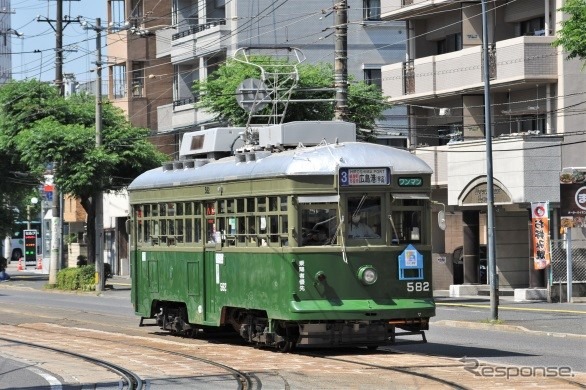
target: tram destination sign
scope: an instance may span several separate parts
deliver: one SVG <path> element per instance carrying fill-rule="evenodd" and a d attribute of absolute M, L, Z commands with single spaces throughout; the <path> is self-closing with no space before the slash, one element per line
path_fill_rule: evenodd
<path fill-rule="evenodd" d="M 380 168 L 339 168 L 339 182 L 340 186 L 364 186 L 389 185 L 391 182 L 390 168 L 386 167 Z"/>

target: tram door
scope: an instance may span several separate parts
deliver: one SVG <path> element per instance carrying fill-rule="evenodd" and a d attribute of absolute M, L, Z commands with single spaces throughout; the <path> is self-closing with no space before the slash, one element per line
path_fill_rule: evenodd
<path fill-rule="evenodd" d="M 204 295 L 203 299 L 204 305 L 203 311 L 204 321 L 214 321 L 218 315 L 215 315 L 215 300 L 216 298 L 214 293 L 216 285 L 216 244 L 205 244 L 204 263 L 203 283 Z"/>

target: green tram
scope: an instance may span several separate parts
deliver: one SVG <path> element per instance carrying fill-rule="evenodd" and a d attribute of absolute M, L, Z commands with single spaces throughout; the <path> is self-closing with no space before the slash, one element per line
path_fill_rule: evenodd
<path fill-rule="evenodd" d="M 406 151 L 375 144 L 337 141 L 293 148 L 244 148 L 234 155 L 217 159 L 184 159 L 144 173 L 129 186 L 131 221 L 132 302 L 136 313 L 142 319 L 155 319 L 161 328 L 178 334 L 194 335 L 201 330 L 230 327 L 252 344 L 272 346 L 287 351 L 298 345 L 319 346 L 359 345 L 374 348 L 394 341 L 395 329 L 423 333 L 435 311 L 432 284 L 430 185 L 431 169 L 425 162 Z M 197 149 L 202 145 L 200 132 L 185 134 L 183 143 Z"/>

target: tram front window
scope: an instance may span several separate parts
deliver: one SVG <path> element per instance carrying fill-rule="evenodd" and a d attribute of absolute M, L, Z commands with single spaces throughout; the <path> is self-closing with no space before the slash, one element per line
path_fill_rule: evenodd
<path fill-rule="evenodd" d="M 337 238 L 338 223 L 337 210 L 337 205 L 327 205 L 323 204 L 318 208 L 309 208 L 301 210 L 301 245 L 305 246 L 326 245 L 336 244 Z"/>
<path fill-rule="evenodd" d="M 389 216 L 393 237 L 392 244 L 413 243 L 418 243 L 422 242 L 422 234 L 425 233 L 421 231 L 422 217 L 425 200 L 419 199 L 402 199 L 393 197 L 391 204 L 391 213 Z"/>
<path fill-rule="evenodd" d="M 381 234 L 381 198 L 377 196 L 368 196 L 364 195 L 359 197 L 348 197 L 348 228 L 348 238 L 354 239 L 373 238 L 380 238 Z"/>

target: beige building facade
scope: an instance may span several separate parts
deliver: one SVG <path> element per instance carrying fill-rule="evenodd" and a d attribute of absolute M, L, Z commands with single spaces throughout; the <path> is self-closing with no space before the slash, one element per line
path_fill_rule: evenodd
<path fill-rule="evenodd" d="M 545 287 L 545 271 L 533 271 L 530 238 L 530 202 L 550 201 L 552 239 L 563 238 L 559 225 L 559 175 L 563 167 L 586 167 L 584 123 L 586 116 L 583 110 L 577 109 L 583 100 L 586 84 L 580 62 L 566 59 L 562 50 L 551 45 L 564 15 L 557 10 L 565 4 L 563 0 L 486 1 L 488 42 L 492 158 L 495 213 L 494 232 L 497 270 L 501 288 Z M 407 30 L 407 55 L 405 60 L 382 67 L 382 86 L 391 103 L 406 106 L 408 110 L 410 148 L 434 169 L 436 211 L 446 210 L 446 230 L 434 230 L 435 269 L 434 273 L 435 289 L 446 289 L 453 284 L 487 284 L 486 277 L 481 269 L 486 257 L 487 229 L 487 161 L 485 135 L 482 1 L 442 1 L 381 0 L 383 20 L 405 21 Z M 583 239 L 583 232 L 577 230 L 578 239 Z"/>

